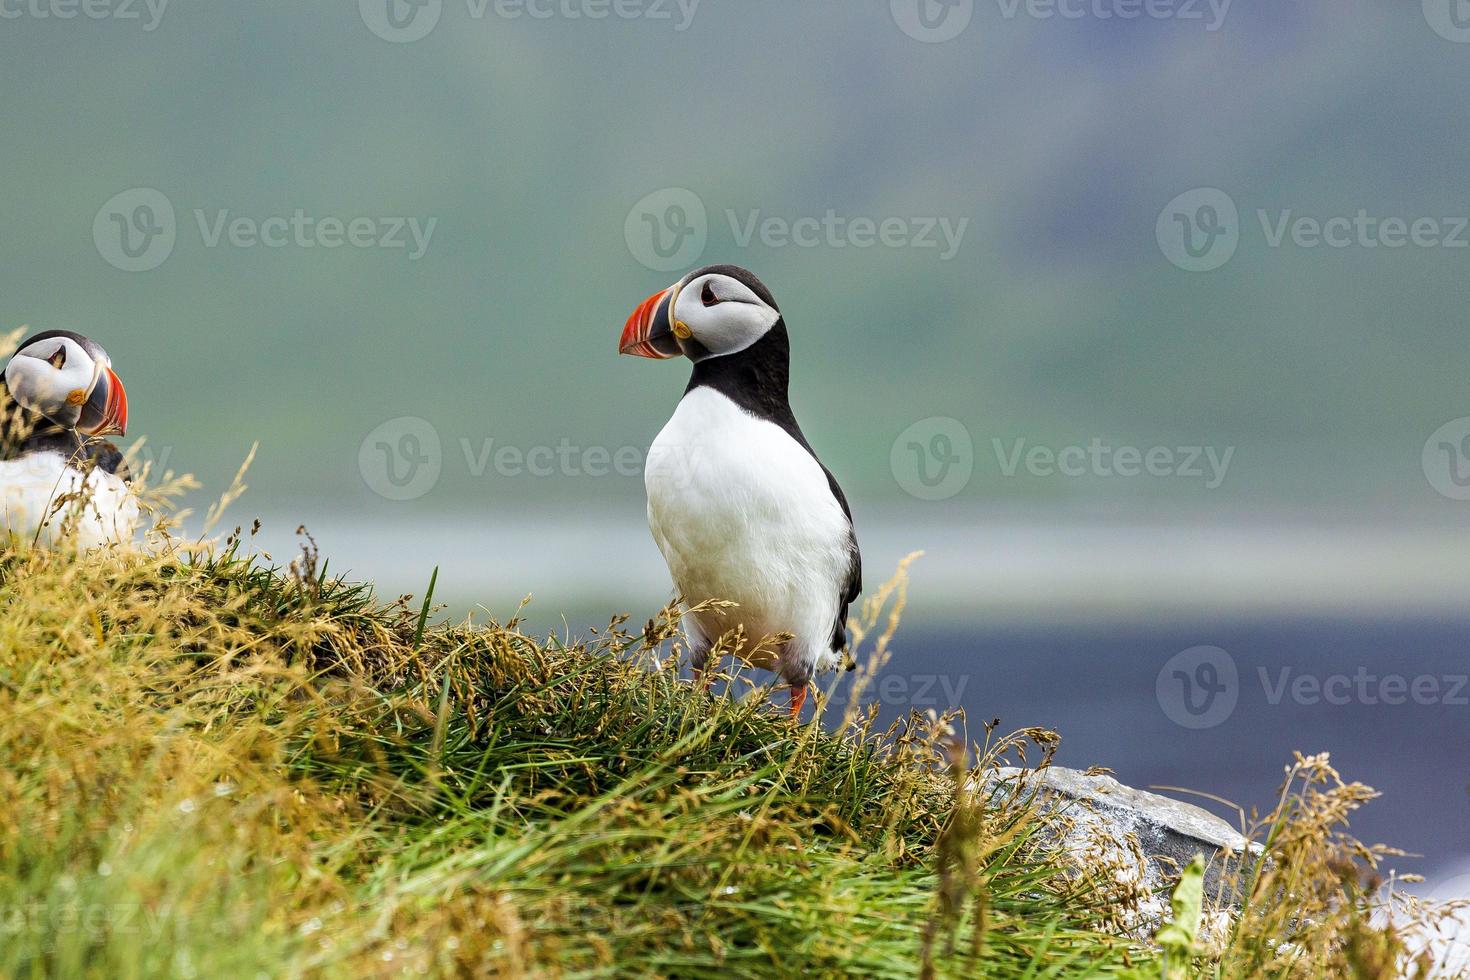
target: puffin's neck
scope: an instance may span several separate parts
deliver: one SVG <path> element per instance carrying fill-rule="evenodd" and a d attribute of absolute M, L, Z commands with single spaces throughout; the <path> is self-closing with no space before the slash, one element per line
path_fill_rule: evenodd
<path fill-rule="evenodd" d="M 735 354 L 712 357 L 696 362 L 686 393 L 700 387 L 708 387 L 720 392 L 746 410 L 759 417 L 780 422 L 795 422 L 789 405 L 790 345 L 784 319 L 780 319 L 758 342 Z"/>

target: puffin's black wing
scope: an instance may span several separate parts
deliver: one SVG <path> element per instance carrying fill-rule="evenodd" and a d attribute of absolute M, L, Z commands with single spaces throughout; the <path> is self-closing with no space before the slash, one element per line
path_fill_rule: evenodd
<path fill-rule="evenodd" d="M 85 457 L 93 461 L 98 469 L 116 475 L 126 483 L 131 483 L 131 472 L 126 462 L 124 453 L 112 442 L 92 439 L 86 442 L 82 450 Z"/>
<path fill-rule="evenodd" d="M 862 593 L 862 559 L 853 525 L 850 507 L 844 494 L 831 472 L 823 465 L 830 488 L 847 518 L 849 532 L 848 545 L 850 560 L 847 576 L 839 587 L 839 603 L 832 643 L 832 650 L 840 651 L 847 646 L 847 622 L 850 606 Z"/>

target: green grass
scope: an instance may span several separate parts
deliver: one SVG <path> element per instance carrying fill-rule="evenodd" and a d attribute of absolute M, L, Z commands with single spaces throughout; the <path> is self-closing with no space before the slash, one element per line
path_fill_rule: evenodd
<path fill-rule="evenodd" d="M 430 601 L 379 603 L 367 587 L 333 580 L 311 550 L 285 575 L 248 561 L 232 545 L 219 554 L 95 555 L 11 551 L 0 561 L 0 975 L 8 977 L 242 977 L 435 975 L 725 977 L 751 975 L 857 976 L 1160 977 L 1164 967 L 1146 947 L 1108 932 L 1129 898 L 1107 882 L 1106 869 L 1076 870 L 1048 849 L 1044 821 L 1020 799 L 1001 808 L 965 795 L 972 769 L 1024 748 L 1046 759 L 1052 737 L 1040 731 L 968 745 L 960 718 L 917 718 L 886 732 L 855 716 L 838 735 L 780 718 L 760 696 L 711 699 L 677 677 L 676 623 L 668 610 L 633 631 L 619 622 L 575 645 L 523 635 L 514 623 L 426 629 Z M 1284 919 L 1257 917 L 1194 966 L 1208 975 L 1334 975 L 1358 900 L 1319 906 L 1334 931 L 1318 944 Z M 1358 924 L 1368 950 L 1392 949 L 1393 935 Z M 1283 961 L 1278 941 L 1295 928 L 1302 950 Z M 888 591 L 866 613 L 869 636 L 879 620 Z M 1277 876 L 1258 887 L 1304 889 Z M 1316 839 L 1312 860 L 1331 856 Z"/>

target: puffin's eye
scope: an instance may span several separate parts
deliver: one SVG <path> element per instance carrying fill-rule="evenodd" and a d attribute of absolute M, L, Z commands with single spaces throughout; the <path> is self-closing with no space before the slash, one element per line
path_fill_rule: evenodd
<path fill-rule="evenodd" d="M 705 307 L 710 307 L 720 302 L 714 293 L 710 282 L 706 281 L 703 287 L 701 299 Z"/>
<path fill-rule="evenodd" d="M 59 370 L 63 368 L 66 362 L 66 347 L 63 345 L 56 350 L 47 360 L 52 367 Z"/>

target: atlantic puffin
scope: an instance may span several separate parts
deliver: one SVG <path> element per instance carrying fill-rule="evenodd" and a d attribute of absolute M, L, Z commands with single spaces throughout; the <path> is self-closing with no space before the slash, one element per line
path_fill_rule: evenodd
<path fill-rule="evenodd" d="M 6 366 L 0 393 L 0 535 L 53 545 L 66 529 L 74 532 L 76 544 L 85 549 L 131 539 L 138 523 L 139 505 L 128 485 L 130 476 L 121 451 L 102 437 L 126 434 L 127 395 L 106 351 L 97 343 L 77 333 L 56 330 L 36 334 L 23 342 Z"/>
<path fill-rule="evenodd" d="M 818 458 L 794 417 L 788 398 L 791 350 L 786 323 L 770 291 L 753 273 L 734 265 L 702 267 L 645 300 L 624 324 L 619 352 L 658 360 L 684 356 L 693 363 L 692 376 L 674 414 L 653 443 L 644 466 L 650 528 L 685 606 L 684 626 L 697 681 L 706 672 L 712 647 L 730 630 L 743 625 L 747 643 L 739 656 L 754 667 L 775 671 L 790 688 L 790 716 L 798 718 L 815 672 L 836 669 L 847 644 L 847 610 L 862 591 L 861 557 L 848 502 L 834 477 Z M 708 608 L 711 599 L 735 603 L 734 607 Z"/>

